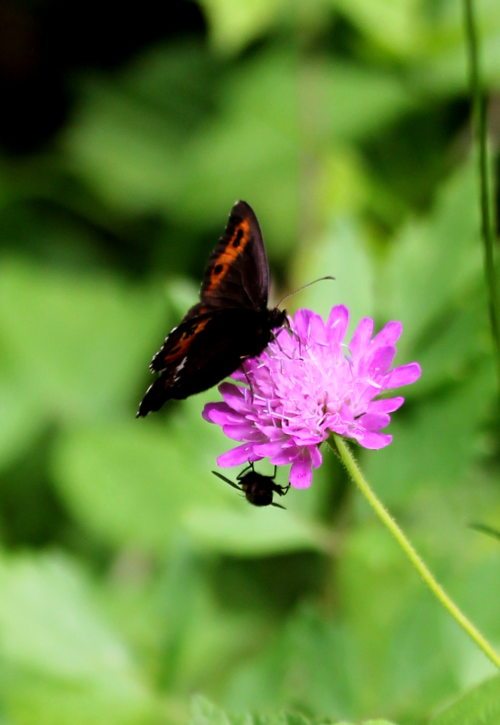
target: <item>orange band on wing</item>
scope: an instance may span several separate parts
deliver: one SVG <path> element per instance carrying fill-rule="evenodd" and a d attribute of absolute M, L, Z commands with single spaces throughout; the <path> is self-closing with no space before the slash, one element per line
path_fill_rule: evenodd
<path fill-rule="evenodd" d="M 192 342 L 206 326 L 210 320 L 208 317 L 197 321 L 190 327 L 183 331 L 179 338 L 174 345 L 163 358 L 163 362 L 166 363 L 174 362 L 183 357 L 187 352 Z"/>
<path fill-rule="evenodd" d="M 242 253 L 252 239 L 250 223 L 248 219 L 242 219 L 234 228 L 233 233 L 228 237 L 226 245 L 220 254 L 214 258 L 211 264 L 209 274 L 209 282 L 206 288 L 205 292 L 216 291 L 234 262 Z"/>

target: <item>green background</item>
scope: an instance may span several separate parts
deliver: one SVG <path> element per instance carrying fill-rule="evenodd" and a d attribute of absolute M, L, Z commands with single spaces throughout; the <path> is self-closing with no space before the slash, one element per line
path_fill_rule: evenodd
<path fill-rule="evenodd" d="M 19 136 L 6 132 L 0 162 L 0 718 L 1 724 L 182 723 L 298 724 L 385 719 L 404 724 L 422 723 L 494 673 L 493 667 L 439 607 L 328 452 L 310 490 L 288 492 L 286 510 L 254 508 L 211 474 L 217 456 L 234 444 L 199 416 L 205 402 L 219 399 L 216 389 L 169 406 L 163 413 L 135 421 L 135 408 L 149 382 L 148 359 L 195 299 L 204 264 L 236 198 L 251 202 L 260 220 L 271 262 L 274 300 L 318 276 L 332 273 L 337 281 L 320 283 L 287 299 L 286 308 L 311 307 L 325 315 L 334 304 L 348 304 L 353 325 L 363 316 L 404 321 L 397 363 L 419 360 L 424 372 L 391 424 L 394 443 L 382 451 L 356 451 L 365 474 L 452 596 L 494 644 L 500 645 L 499 541 L 468 526 L 474 522 L 500 529 L 493 350 L 487 316 L 461 2 L 453 0 L 318 0 L 308 3 L 273 0 L 203 0 L 173 4 L 172 14 L 183 6 L 187 20 L 177 28 L 166 11 L 155 32 L 142 32 L 149 6 L 137 6 L 137 40 L 131 17 L 129 35 L 137 41 L 123 53 L 120 8 L 89 17 L 88 53 L 98 41 L 107 52 L 69 62 L 50 56 L 67 96 L 63 114 L 42 83 L 39 101 L 30 108 L 20 86 Z M 500 3 L 478 1 L 485 84 L 491 98 L 493 150 L 500 82 Z M 435 723 L 500 723 L 499 681 L 490 680 Z M 10 4 L 36 28 L 57 29 L 71 46 L 71 27 L 59 3 Z M 36 70 L 44 61 L 42 44 L 19 48 Z M 12 93 L 3 117 L 16 120 Z"/>

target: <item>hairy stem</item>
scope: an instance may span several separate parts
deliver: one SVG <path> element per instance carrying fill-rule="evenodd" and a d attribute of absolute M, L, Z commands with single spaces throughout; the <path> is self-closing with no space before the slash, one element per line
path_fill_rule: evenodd
<path fill-rule="evenodd" d="M 350 476 L 378 517 L 391 534 L 410 561 L 430 590 L 446 610 L 498 669 L 500 667 L 500 658 L 491 645 L 451 599 L 433 575 L 403 531 L 379 499 L 364 477 L 355 460 L 347 443 L 340 437 L 334 434 L 327 442 L 330 446 L 339 456 Z"/>

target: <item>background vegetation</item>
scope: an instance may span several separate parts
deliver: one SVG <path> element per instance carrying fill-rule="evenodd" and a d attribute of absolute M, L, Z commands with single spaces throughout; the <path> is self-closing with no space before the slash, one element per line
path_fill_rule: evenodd
<path fill-rule="evenodd" d="M 324 273 L 336 276 L 287 300 L 287 307 L 310 306 L 324 313 L 335 303 L 349 304 L 354 322 L 365 315 L 405 322 L 398 362 L 421 361 L 424 375 L 391 426 L 395 443 L 383 451 L 358 453 L 365 473 L 452 595 L 492 642 L 500 643 L 499 542 L 469 527 L 475 521 L 500 529 L 493 352 L 486 308 L 461 2 L 454 0 L 321 0 L 309 3 L 257 0 L 144 3 L 128 12 L 122 4 L 9 1 L 1 5 L 2 155 L 0 159 L 0 719 L 4 724 L 155 723 L 304 723 L 383 717 L 402 724 L 425 722 L 462 693 L 494 674 L 491 666 L 433 600 L 329 453 L 310 490 L 289 492 L 286 510 L 253 508 L 211 474 L 217 456 L 231 444 L 199 417 L 204 402 L 218 398 L 215 390 L 168 407 L 165 413 L 134 421 L 135 407 L 149 381 L 147 363 L 169 329 L 195 299 L 205 261 L 236 198 L 247 199 L 259 214 L 271 260 L 276 297 Z M 498 132 L 500 75 L 500 3 L 477 1 L 493 142 Z M 484 723 L 500 722 L 498 680 L 491 680 L 479 690 L 490 704 Z M 462 723 L 479 695 L 471 694 L 435 723 Z"/>

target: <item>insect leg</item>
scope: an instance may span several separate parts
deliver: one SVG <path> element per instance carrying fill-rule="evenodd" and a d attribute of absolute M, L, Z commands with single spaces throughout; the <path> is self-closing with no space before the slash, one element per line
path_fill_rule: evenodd
<path fill-rule="evenodd" d="M 217 476 L 217 477 L 237 490 L 239 491 L 243 490 L 239 486 L 229 479 L 218 472 L 214 471 L 212 471 L 213 474 Z"/>

